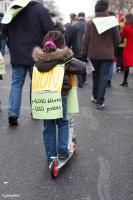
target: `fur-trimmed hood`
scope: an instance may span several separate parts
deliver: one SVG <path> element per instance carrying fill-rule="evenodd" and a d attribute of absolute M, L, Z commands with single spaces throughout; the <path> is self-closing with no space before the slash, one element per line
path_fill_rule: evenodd
<path fill-rule="evenodd" d="M 45 62 L 43 63 L 47 62 L 45 63 L 56 61 L 63 62 L 64 60 L 64 62 L 72 58 L 73 56 L 72 50 L 70 48 L 66 47 L 63 49 L 57 49 L 56 51 L 48 53 L 44 52 L 43 49 L 42 49 L 39 47 L 35 47 L 33 51 L 33 57 L 36 62 L 41 62 L 41 63 Z"/>
<path fill-rule="evenodd" d="M 64 62 L 65 70 L 63 82 L 62 91 L 62 95 L 67 95 L 69 90 L 72 88 L 71 80 L 69 78 L 69 74 L 80 74 L 85 72 L 86 70 L 86 68 L 85 63 L 84 63 L 77 59 L 73 58 L 73 55 L 72 50 L 66 47 L 63 49 L 57 49 L 56 51 L 49 53 L 44 52 L 41 48 L 37 47 L 35 47 L 33 51 L 33 57 L 36 62 L 35 65 L 40 72 L 47 72 L 51 70 L 59 64 L 63 64 Z"/>

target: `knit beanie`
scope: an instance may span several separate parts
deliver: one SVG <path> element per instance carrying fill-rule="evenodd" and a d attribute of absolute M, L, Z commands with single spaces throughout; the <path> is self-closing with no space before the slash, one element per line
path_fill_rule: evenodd
<path fill-rule="evenodd" d="M 108 9 L 108 1 L 106 0 L 98 0 L 95 6 L 95 12 L 103 12 Z"/>

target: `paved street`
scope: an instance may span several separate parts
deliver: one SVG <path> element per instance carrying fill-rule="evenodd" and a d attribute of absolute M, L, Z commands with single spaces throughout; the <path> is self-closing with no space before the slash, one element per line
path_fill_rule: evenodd
<path fill-rule="evenodd" d="M 45 158 L 42 135 L 43 128 L 41 120 L 32 120 L 31 118 L 29 100 L 29 76 L 27 76 L 23 92 L 21 115 L 19 122 L 19 126 L 14 128 L 8 126 L 7 104 L 10 87 L 11 77 L 11 69 L 9 63 L 9 57 L 6 53 L 6 69 L 7 73 L 4 77 L 4 81 L 0 81 L 0 95 L 2 103 L 2 111 L 0 114 L 0 200 L 70 200 L 133 200 L 133 73 L 130 74 L 129 79 L 129 87 L 125 88 L 119 86 L 123 78 L 123 74 L 121 73 L 114 74 L 112 85 L 112 88 L 107 88 L 106 103 L 105 101 L 106 107 L 104 111 L 100 111 L 96 110 L 95 105 L 90 102 L 92 84 L 91 81 L 91 75 L 88 76 L 87 84 L 83 88 L 78 91 L 79 98 L 80 112 L 79 114 L 74 115 L 75 123 L 75 132 L 77 136 L 78 144 L 78 148 L 75 155 L 63 169 L 55 181 L 51 178 Z"/>

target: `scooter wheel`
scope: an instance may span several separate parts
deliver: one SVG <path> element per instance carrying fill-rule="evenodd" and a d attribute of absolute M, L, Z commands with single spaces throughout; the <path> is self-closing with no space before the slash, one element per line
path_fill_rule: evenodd
<path fill-rule="evenodd" d="M 77 140 L 75 135 L 72 140 L 73 142 L 73 150 L 76 151 L 77 147 Z"/>
<path fill-rule="evenodd" d="M 51 165 L 51 171 L 50 169 L 52 178 L 54 178 L 55 179 L 58 175 L 58 163 L 55 161 L 53 161 Z"/>

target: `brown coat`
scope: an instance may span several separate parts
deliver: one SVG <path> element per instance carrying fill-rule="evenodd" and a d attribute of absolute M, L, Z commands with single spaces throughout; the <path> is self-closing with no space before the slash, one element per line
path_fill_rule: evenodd
<path fill-rule="evenodd" d="M 37 67 L 40 72 L 48 72 L 58 64 L 65 64 L 65 72 L 63 82 L 62 91 L 62 95 L 66 96 L 68 93 L 72 86 L 69 77 L 70 74 L 78 74 L 85 73 L 86 69 L 86 67 L 85 63 L 77 59 L 73 58 L 73 54 L 71 50 L 70 49 L 66 47 L 63 49 L 58 49 L 54 52 L 49 53 L 43 52 L 42 48 L 36 47 L 33 52 L 33 57 L 36 62 L 35 66 Z"/>
<path fill-rule="evenodd" d="M 116 46 L 120 43 L 121 39 L 119 28 L 117 27 L 112 28 L 106 31 L 101 34 L 98 34 L 97 30 L 92 20 L 89 20 L 86 25 L 82 43 L 82 53 L 83 57 L 88 57 L 91 59 L 113 60 L 114 58 L 114 52 L 115 46 Z M 102 13 L 97 13 L 96 17 L 105 17 L 109 15 L 105 12 L 100 12 Z"/>

